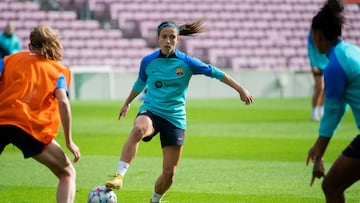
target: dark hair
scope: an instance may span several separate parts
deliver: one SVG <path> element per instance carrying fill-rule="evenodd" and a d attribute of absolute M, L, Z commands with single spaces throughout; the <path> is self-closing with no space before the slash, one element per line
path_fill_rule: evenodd
<path fill-rule="evenodd" d="M 345 18 L 343 14 L 344 8 L 344 6 L 341 0 L 328 0 L 325 4 L 315 16 L 313 17 L 312 22 L 311 29 L 314 30 L 321 30 L 327 40 L 332 41 L 337 40 L 342 34 L 342 28 L 345 23 Z"/>
<path fill-rule="evenodd" d="M 159 25 L 157 30 L 159 35 L 161 30 L 166 27 L 172 27 L 178 30 L 178 34 L 180 35 L 187 36 L 199 33 L 206 32 L 207 30 L 207 28 L 203 26 L 204 19 L 201 19 L 188 23 L 183 24 L 179 26 L 175 23 L 171 21 L 165 21 L 163 22 Z"/>

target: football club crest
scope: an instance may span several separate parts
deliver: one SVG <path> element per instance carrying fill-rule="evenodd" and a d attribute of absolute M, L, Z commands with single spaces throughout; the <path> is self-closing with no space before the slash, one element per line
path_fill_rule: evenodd
<path fill-rule="evenodd" d="M 180 76 L 181 75 L 183 75 L 183 70 L 184 72 L 183 68 L 177 68 L 176 70 L 176 74 Z"/>

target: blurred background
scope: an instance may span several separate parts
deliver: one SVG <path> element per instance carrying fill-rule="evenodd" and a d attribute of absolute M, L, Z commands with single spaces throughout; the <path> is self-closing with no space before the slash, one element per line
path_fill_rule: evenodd
<path fill-rule="evenodd" d="M 20 37 L 22 50 L 27 50 L 29 32 L 38 24 L 45 24 L 57 29 L 62 37 L 61 40 L 65 51 L 62 63 L 72 69 L 73 79 L 70 98 L 81 100 L 112 99 L 123 99 L 127 96 L 137 75 L 141 58 L 157 48 L 156 28 L 162 21 L 169 20 L 180 24 L 198 19 L 204 18 L 209 31 L 194 37 L 182 37 L 178 48 L 186 53 L 218 67 L 231 75 L 247 88 L 257 97 L 311 97 L 313 90 L 313 81 L 307 56 L 307 40 L 312 18 L 323 4 L 325 0 L 0 0 L 0 29 L 4 29 L 9 22 L 14 25 L 16 34 Z M 191 81 L 188 96 L 192 98 L 229 97 L 238 96 L 232 90 L 205 77 L 200 77 Z M 347 21 L 342 37 L 350 42 L 360 45 L 360 24 L 359 5 L 356 0 L 347 0 L 345 10 Z"/>

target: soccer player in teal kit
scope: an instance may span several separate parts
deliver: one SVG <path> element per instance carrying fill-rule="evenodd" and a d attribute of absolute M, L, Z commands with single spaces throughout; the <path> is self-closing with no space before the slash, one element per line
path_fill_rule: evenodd
<path fill-rule="evenodd" d="M 320 122 L 319 135 L 314 145 L 310 148 L 307 160 L 308 165 L 310 161 L 314 162 L 311 182 L 311 186 L 315 179 L 324 177 L 322 187 L 327 203 L 342 203 L 346 202 L 344 192 L 348 188 L 353 184 L 360 179 L 360 135 L 357 135 L 349 145 L 344 150 L 334 163 L 326 175 L 323 162 L 323 156 L 332 136 L 344 115 L 348 106 L 351 108 L 353 114 L 358 128 L 360 127 L 360 49 L 356 45 L 345 42 L 341 39 L 342 29 L 345 19 L 343 12 L 344 8 L 341 0 L 328 0 L 325 4 L 312 20 L 312 37 L 313 41 L 320 53 L 326 53 L 329 59 L 328 65 L 324 70 L 325 93 L 324 114 Z"/>
<path fill-rule="evenodd" d="M 202 32 L 206 30 L 202 25 L 202 20 L 178 26 L 173 22 L 163 22 L 158 27 L 158 35 L 157 37 L 160 48 L 142 59 L 138 77 L 129 95 L 120 111 L 119 118 L 124 117 L 129 109 L 131 101 L 142 92 L 146 86 L 147 90 L 143 105 L 140 107 L 139 112 L 135 120 L 133 129 L 123 147 L 122 152 L 115 177 L 105 183 L 106 187 L 117 189 L 122 188 L 122 180 L 128 169 L 130 163 L 136 154 L 140 141 L 150 141 L 152 137 L 159 133 L 163 152 L 163 171 L 155 183 L 154 192 L 151 198 L 150 202 L 161 202 L 162 197 L 172 184 L 176 169 L 181 156 L 185 136 L 186 126 L 186 114 L 185 110 L 186 94 L 190 79 L 193 75 L 200 74 L 217 79 L 228 85 L 238 92 L 242 101 L 247 105 L 253 103 L 253 98 L 251 94 L 231 77 L 217 68 L 185 54 L 175 48 L 179 40 L 179 35 L 190 35 Z"/>

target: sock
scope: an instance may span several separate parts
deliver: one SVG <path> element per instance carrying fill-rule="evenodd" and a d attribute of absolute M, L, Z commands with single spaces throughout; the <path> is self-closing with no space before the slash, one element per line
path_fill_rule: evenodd
<path fill-rule="evenodd" d="M 129 167 L 129 164 L 125 162 L 121 161 L 119 161 L 118 164 L 118 166 L 116 174 L 119 174 L 123 176 L 124 177 Z"/>
<path fill-rule="evenodd" d="M 317 107 L 313 107 L 312 109 L 311 118 L 312 120 L 316 120 L 317 118 Z"/>
<path fill-rule="evenodd" d="M 158 194 L 155 192 L 153 192 L 151 200 L 151 202 L 160 202 L 160 201 L 164 195 L 165 194 Z"/>
<path fill-rule="evenodd" d="M 323 106 L 319 106 L 318 109 L 318 113 L 317 113 L 320 119 L 321 118 L 323 117 L 324 110 L 324 107 Z"/>

